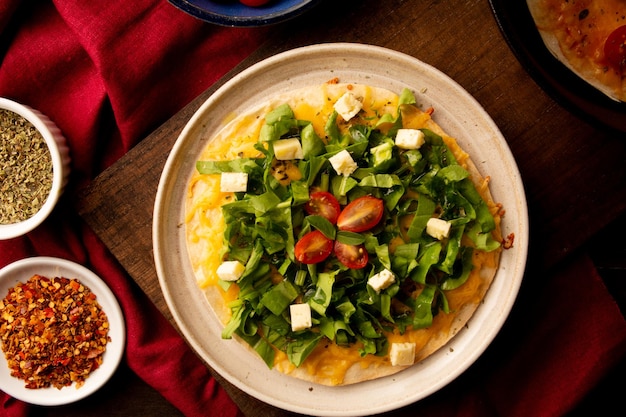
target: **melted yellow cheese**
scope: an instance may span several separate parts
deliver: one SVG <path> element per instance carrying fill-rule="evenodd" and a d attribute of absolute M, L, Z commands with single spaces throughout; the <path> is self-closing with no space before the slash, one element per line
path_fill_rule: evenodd
<path fill-rule="evenodd" d="M 232 194 L 219 192 L 219 176 L 194 174 L 190 180 L 187 205 L 187 237 L 190 256 L 201 288 L 213 287 L 218 290 L 225 304 L 236 299 L 238 290 L 236 284 L 231 285 L 228 292 L 224 292 L 217 284 L 216 268 L 221 264 L 223 242 L 224 222 L 220 207 L 233 199 Z M 358 343 L 345 348 L 328 341 L 318 345 L 301 366 L 308 374 L 327 381 L 332 385 L 342 384 L 347 371 L 357 363 L 362 369 L 390 365 L 389 356 L 360 355 L 359 350 L 362 346 Z M 263 116 L 269 109 L 263 108 L 258 112 L 242 119 L 238 119 L 209 143 L 202 155 L 204 160 L 226 160 L 238 157 L 254 157 L 259 155 L 253 147 L 257 140 Z M 486 270 L 492 270 L 497 267 L 499 251 L 485 253 L 474 251 L 474 269 L 464 285 L 446 293 L 452 313 L 456 312 L 467 304 L 477 305 L 481 300 L 480 287 L 486 285 L 481 273 Z M 321 90 L 322 98 L 291 101 L 289 103 L 298 119 L 311 121 L 319 137 L 324 137 L 324 126 L 333 110 L 333 104 L 343 91 L 326 84 Z M 410 330 L 401 335 L 397 331 L 387 335 L 390 342 L 416 342 L 416 361 L 420 360 L 429 353 L 422 350 L 434 336 L 447 338 L 450 332 L 455 333 L 460 329 L 454 328 L 455 314 L 441 314 L 435 316 L 432 326 L 428 329 Z M 461 165 L 465 166 L 469 156 L 459 147 L 454 139 L 445 134 L 431 119 L 428 113 L 417 111 L 404 116 L 405 127 L 418 128 L 426 127 L 441 135 Z M 375 99 L 370 88 L 362 87 L 359 92 L 363 98 L 365 118 L 377 119 L 383 113 L 396 114 L 398 96 Z M 277 350 L 274 367 L 279 371 L 288 374 L 293 372 L 295 368 L 284 353 Z M 499 208 L 490 201 L 486 180 L 479 190 L 490 206 L 499 225 Z M 221 321 L 228 323 L 227 314 Z"/>

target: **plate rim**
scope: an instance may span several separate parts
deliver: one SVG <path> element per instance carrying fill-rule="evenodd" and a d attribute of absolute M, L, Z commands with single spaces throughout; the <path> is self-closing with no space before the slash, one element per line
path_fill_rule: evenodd
<path fill-rule="evenodd" d="M 58 270 L 60 275 L 77 275 L 69 278 L 75 278 L 88 287 L 96 296 L 99 303 L 107 315 L 110 333 L 114 329 L 115 335 L 108 344 L 103 359 L 103 364 L 97 369 L 85 380 L 85 384 L 79 388 L 75 388 L 74 384 L 59 389 L 52 387 L 36 389 L 26 389 L 22 380 L 13 377 L 9 380 L 1 379 L 0 384 L 0 389 L 14 398 L 30 404 L 42 406 L 57 406 L 69 404 L 83 399 L 93 394 L 109 381 L 119 366 L 124 355 L 126 343 L 126 326 L 124 316 L 118 301 L 111 289 L 99 276 L 85 266 L 66 259 L 49 256 L 33 256 L 18 260 L 8 264 L 0 269 L 0 286 L 10 288 L 18 282 L 26 282 L 31 276 L 22 275 L 18 276 L 14 275 L 36 267 L 47 271 Z M 2 353 L 0 369 L 8 374 L 8 368 L 3 351 Z M 36 395 L 43 390 L 49 395 L 42 397 Z M 51 272 L 41 272 L 45 276 Z M 2 293 L 2 299 L 8 294 Z M 14 382 L 7 386 L 8 381 Z"/>
<path fill-rule="evenodd" d="M 525 194 L 518 168 L 506 141 L 491 118 L 474 98 L 456 82 L 439 70 L 409 55 L 379 46 L 354 43 L 332 43 L 306 46 L 293 49 L 268 58 L 253 65 L 227 81 L 207 99 L 193 115 L 183 129 L 174 145 L 167 160 L 160 179 L 154 206 L 153 241 L 155 263 L 159 280 L 167 305 L 185 337 L 197 354 L 231 383 L 237 387 L 268 403 L 287 410 L 308 414 L 336 416 L 345 415 L 363 415 L 391 410 L 410 404 L 431 394 L 446 385 L 467 369 L 484 351 L 498 333 L 511 309 L 520 287 L 525 267 L 528 247 L 528 216 Z M 352 409 L 348 412 L 329 409 L 315 409 L 264 395 L 226 372 L 223 366 L 199 351 L 200 347 L 194 335 L 190 335 L 189 330 L 176 309 L 174 290 L 170 292 L 166 277 L 170 271 L 166 271 L 160 237 L 164 225 L 158 220 L 166 216 L 163 205 L 167 197 L 167 189 L 171 170 L 176 169 L 176 158 L 179 153 L 184 151 L 184 137 L 190 133 L 198 119 L 208 107 L 220 102 L 228 91 L 258 73 L 266 72 L 277 66 L 284 65 L 287 60 L 309 54 L 337 53 L 342 51 L 346 53 L 358 53 L 376 55 L 378 59 L 396 59 L 418 65 L 423 69 L 434 72 L 440 77 L 447 80 L 446 88 L 450 89 L 472 103 L 472 110 L 479 110 L 482 120 L 497 137 L 497 143 L 508 165 L 517 192 L 521 193 L 518 197 L 519 221 L 524 227 L 516 232 L 516 242 L 520 243 L 517 256 L 519 260 L 514 272 L 515 280 L 508 290 L 507 296 L 513 300 L 503 308 L 494 325 L 487 330 L 487 337 L 480 342 L 481 346 L 468 357 L 462 358 L 452 377 L 442 379 L 425 391 L 421 397 L 409 396 L 392 404 L 386 404 L 379 407 L 358 410 Z M 372 381 L 345 387 L 331 387 L 338 393 L 344 394 L 354 391 L 356 386 L 372 386 Z M 387 380 L 403 380 L 399 374 L 373 381 Z M 397 81 L 413 87 L 408 81 Z M 181 255 L 180 250 L 177 246 L 177 256 Z M 384 69 L 374 69 L 371 71 L 384 71 Z M 414 368 L 419 369 L 421 363 Z M 298 381 L 287 376 L 292 381 Z"/>
<path fill-rule="evenodd" d="M 552 55 L 545 45 L 535 25 L 525 0 L 521 1 L 499 0 L 489 0 L 490 7 L 500 31 L 511 50 L 524 69 L 539 86 L 543 90 L 556 102 L 578 118 L 596 127 L 601 128 L 612 133 L 626 133 L 626 102 L 621 103 L 611 99 L 581 78 Z"/>

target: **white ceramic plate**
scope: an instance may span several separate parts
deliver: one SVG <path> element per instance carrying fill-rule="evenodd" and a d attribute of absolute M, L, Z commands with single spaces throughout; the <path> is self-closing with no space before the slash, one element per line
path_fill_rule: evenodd
<path fill-rule="evenodd" d="M 2 299 L 7 295 L 9 289 L 13 287 L 19 282 L 27 282 L 35 273 L 50 278 L 55 276 L 78 280 L 95 294 L 100 305 L 107 316 L 109 323 L 109 334 L 111 341 L 107 344 L 102 363 L 85 381 L 84 385 L 79 388 L 72 385 L 58 389 L 53 387 L 37 389 L 27 389 L 23 380 L 11 376 L 8 365 L 3 352 L 0 359 L 0 389 L 13 397 L 28 403 L 45 406 L 53 406 L 71 403 L 84 398 L 93 393 L 106 383 L 116 370 L 124 353 L 126 332 L 124 319 L 119 305 L 114 295 L 105 283 L 91 271 L 83 266 L 67 260 L 49 257 L 34 257 L 20 260 L 6 266 L 0 270 L 0 292 Z"/>
<path fill-rule="evenodd" d="M 528 240 L 528 221 L 525 194 L 518 169 L 505 140 L 492 120 L 475 100 L 455 82 L 436 69 L 412 57 L 380 47 L 340 43 L 318 45 L 291 50 L 258 63 L 228 81 L 203 104 L 181 133 L 166 163 L 158 189 L 155 206 L 153 232 L 155 260 L 161 287 L 169 307 L 180 329 L 197 354 L 234 385 L 257 398 L 280 408 L 309 415 L 345 416 L 368 415 L 392 410 L 419 400 L 443 387 L 463 372 L 482 354 L 501 328 L 516 298 L 525 268 Z M 256 106 L 270 95 L 325 82 L 336 77 L 342 82 L 368 84 L 399 92 L 405 87 L 412 88 L 421 107 L 435 107 L 434 118 L 471 156 L 481 172 L 492 176 L 491 188 L 494 200 L 503 204 L 507 212 L 502 224 L 504 235 L 515 232 L 515 246 L 502 254 L 501 265 L 484 301 L 466 327 L 444 347 L 424 361 L 404 371 L 385 378 L 343 387 L 328 387 L 304 382 L 268 369 L 262 360 L 233 340 L 222 340 L 220 336 L 222 327 L 196 284 L 186 250 L 184 223 L 184 201 L 188 180 L 211 132 L 216 132 L 233 113 L 239 113 Z"/>

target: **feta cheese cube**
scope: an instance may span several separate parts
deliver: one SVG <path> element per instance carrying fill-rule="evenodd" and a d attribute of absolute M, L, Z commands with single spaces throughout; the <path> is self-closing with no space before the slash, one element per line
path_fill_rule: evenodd
<path fill-rule="evenodd" d="M 218 268 L 216 272 L 218 276 L 221 280 L 228 281 L 237 281 L 242 275 L 245 269 L 244 265 L 238 261 L 224 261 Z"/>
<path fill-rule="evenodd" d="M 371 277 L 368 281 L 368 285 L 370 285 L 377 293 L 386 288 L 390 286 L 395 280 L 395 275 L 390 271 L 386 269 L 378 273 Z"/>
<path fill-rule="evenodd" d="M 390 353 L 389 353 L 392 366 L 409 366 L 413 364 L 415 359 L 415 343 L 406 342 L 408 343 L 391 343 Z"/>
<path fill-rule="evenodd" d="M 437 218 L 430 218 L 427 223 L 426 230 L 427 234 L 439 240 L 441 240 L 448 237 L 451 227 L 451 223 L 445 220 Z"/>
<path fill-rule="evenodd" d="M 334 105 L 334 108 L 341 117 L 346 121 L 347 121 L 354 117 L 362 109 L 363 103 L 355 95 L 350 92 L 347 92 L 339 98 Z"/>
<path fill-rule="evenodd" d="M 298 304 L 294 304 L 290 305 L 290 311 L 291 323 L 292 331 L 297 331 L 309 328 L 312 326 L 311 311 L 309 304 L 305 303 Z"/>
<path fill-rule="evenodd" d="M 239 172 L 223 172 L 221 175 L 220 184 L 220 188 L 221 192 L 244 192 L 247 190 L 248 174 Z"/>
<path fill-rule="evenodd" d="M 357 165 L 348 151 L 344 149 L 330 158 L 329 157 L 329 161 L 337 173 L 341 175 L 348 176 L 352 174 L 357 168 Z"/>
<path fill-rule="evenodd" d="M 400 148 L 405 149 L 419 149 L 425 142 L 425 137 L 424 133 L 420 130 L 416 129 L 398 129 L 395 140 L 395 144 Z"/>
<path fill-rule="evenodd" d="M 274 142 L 273 147 L 275 156 L 277 160 L 284 160 L 303 159 L 303 151 L 301 143 L 299 139 L 295 138 L 288 139 L 282 139 Z"/>

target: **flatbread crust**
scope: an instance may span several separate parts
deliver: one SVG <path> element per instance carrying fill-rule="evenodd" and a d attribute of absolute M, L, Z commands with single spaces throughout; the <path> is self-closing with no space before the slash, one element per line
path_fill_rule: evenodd
<path fill-rule="evenodd" d="M 277 106 L 286 103 L 296 110 L 297 119 L 312 120 L 317 132 L 323 132 L 324 121 L 315 116 L 318 112 L 330 114 L 334 102 L 348 90 L 370 103 L 372 107 L 393 114 L 397 113 L 398 95 L 385 89 L 362 85 L 328 83 L 320 86 L 314 86 L 273 97 L 255 109 L 237 116 L 210 140 L 200 160 L 227 160 L 239 157 L 252 157 L 259 154 L 252 146 L 256 142 L 265 114 Z M 187 218 L 186 228 L 188 253 L 200 287 L 204 290 L 210 306 L 224 324 L 228 322 L 231 313 L 225 304 L 232 295 L 227 294 L 216 285 L 215 269 L 219 266 L 220 240 L 215 238 L 222 217 L 220 207 L 225 202 L 216 197 L 215 185 L 204 175 L 196 174 L 190 179 L 188 197 L 186 202 Z M 501 249 L 488 253 L 475 251 L 474 262 L 475 267 L 468 280 L 462 287 L 447 292 L 451 310 L 449 314 L 440 313 L 435 316 L 432 327 L 425 329 L 408 331 L 402 336 L 397 332 L 387 335 L 389 341 L 412 341 L 416 343 L 415 364 L 428 357 L 447 343 L 466 325 L 483 299 L 497 271 Z M 285 355 L 277 354 L 275 369 L 299 379 L 330 386 L 352 384 L 383 377 L 402 371 L 408 366 L 392 366 L 388 357 L 375 357 L 369 354 L 362 359 L 355 348 L 345 349 L 330 343 L 320 345 L 298 369 L 289 363 Z M 402 108 L 405 127 L 428 128 L 442 137 L 460 164 L 470 172 L 472 180 L 490 208 L 496 222 L 496 230 L 492 233 L 497 240 L 502 241 L 500 226 L 501 207 L 494 203 L 488 187 L 489 179 L 482 177 L 471 159 L 446 132 L 432 120 L 430 114 L 412 106 Z"/>
<path fill-rule="evenodd" d="M 626 24 L 626 0 L 527 0 L 528 7 L 543 41 L 548 50 L 562 63 L 579 77 L 613 100 L 622 102 L 626 101 L 626 74 L 608 66 L 604 57 L 604 44 L 608 36 L 617 28 Z"/>

